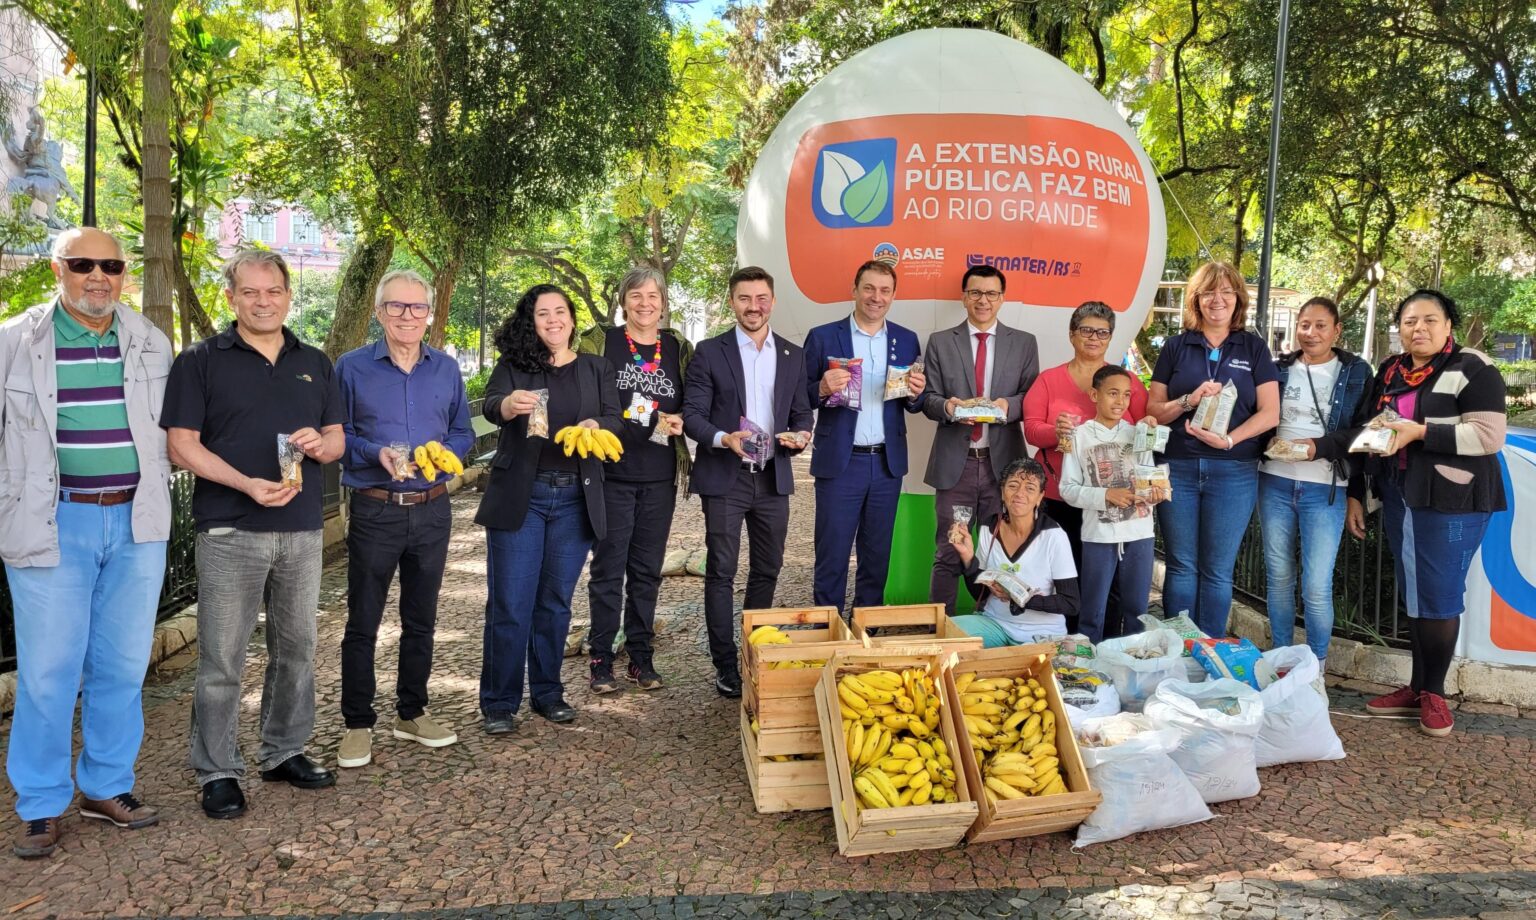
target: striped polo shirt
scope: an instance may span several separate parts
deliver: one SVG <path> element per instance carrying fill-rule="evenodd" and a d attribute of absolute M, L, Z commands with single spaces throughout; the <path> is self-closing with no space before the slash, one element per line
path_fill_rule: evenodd
<path fill-rule="evenodd" d="M 81 325 L 60 305 L 54 309 L 54 330 L 58 392 L 57 413 L 57 457 L 62 490 L 92 492 L 121 490 L 137 486 L 139 479 L 138 460 L 128 419 L 124 393 L 124 369 L 116 318 L 106 332 L 99 335 Z"/>

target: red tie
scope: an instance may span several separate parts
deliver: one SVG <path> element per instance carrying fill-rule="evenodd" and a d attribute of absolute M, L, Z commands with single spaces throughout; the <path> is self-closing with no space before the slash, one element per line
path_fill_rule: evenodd
<path fill-rule="evenodd" d="M 990 333 L 982 332 L 976 334 L 978 342 L 975 363 L 975 393 L 977 397 L 985 396 L 986 365 L 987 355 L 987 339 Z M 972 429 L 970 440 L 974 443 L 982 440 L 984 429 L 983 425 L 975 425 Z"/>

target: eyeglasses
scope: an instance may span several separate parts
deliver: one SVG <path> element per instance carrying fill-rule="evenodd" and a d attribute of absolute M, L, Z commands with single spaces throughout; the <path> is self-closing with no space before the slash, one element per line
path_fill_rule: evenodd
<path fill-rule="evenodd" d="M 1231 299 L 1235 300 L 1237 296 L 1237 292 L 1230 290 L 1214 290 L 1205 293 L 1201 296 L 1208 299 L 1213 298 Z"/>
<path fill-rule="evenodd" d="M 973 302 L 985 299 L 987 302 L 996 303 L 1000 301 L 1004 292 L 997 291 L 965 290 L 964 293 L 965 298 Z"/>
<path fill-rule="evenodd" d="M 1075 331 L 1083 338 L 1089 340 L 1097 340 L 1101 341 L 1108 340 L 1112 334 L 1112 330 L 1105 328 L 1098 328 L 1080 327 Z"/>
<path fill-rule="evenodd" d="M 69 257 L 61 259 L 71 273 L 83 275 L 89 274 L 98 267 L 106 276 L 118 276 L 124 272 L 126 265 L 125 261 L 120 259 L 97 259 L 81 257 Z"/>
<path fill-rule="evenodd" d="M 431 306 L 426 303 L 410 303 L 395 301 L 387 301 L 382 304 L 386 315 L 393 317 L 403 317 L 408 311 L 413 318 L 425 318 L 430 314 Z"/>

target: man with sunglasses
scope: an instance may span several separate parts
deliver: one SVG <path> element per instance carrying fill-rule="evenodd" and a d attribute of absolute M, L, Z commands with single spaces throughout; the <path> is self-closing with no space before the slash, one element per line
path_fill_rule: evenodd
<path fill-rule="evenodd" d="M 1002 511 L 997 477 L 1012 461 L 1026 456 L 1021 426 L 1023 396 L 1039 374 L 1037 342 L 1032 334 L 1003 325 L 998 319 L 1007 279 L 993 266 L 977 265 L 966 269 L 960 287 L 967 319 L 955 327 L 931 334 L 925 350 L 928 389 L 922 395 L 922 411 L 937 423 L 924 481 L 935 489 L 937 533 L 930 599 L 944 604 L 949 614 L 954 615 L 958 580 L 964 567 L 949 538 L 957 507 L 971 510 L 975 525 L 989 524 Z M 996 405 L 1001 419 L 991 424 L 955 415 L 962 401 L 980 397 Z"/>
<path fill-rule="evenodd" d="M 5 384 L 0 411 L 0 548 L 13 601 L 19 681 L 6 767 L 24 826 L 13 848 L 23 859 L 49 856 L 59 841 L 61 817 L 74 799 L 76 784 L 84 797 L 79 815 L 135 830 L 158 822 L 157 812 L 134 797 L 136 760 L 143 735 L 141 688 L 150 655 L 171 520 L 165 435 L 156 424 L 171 360 L 171 344 L 162 332 L 120 300 L 126 264 L 120 243 L 100 230 L 86 228 L 60 233 L 52 252 L 57 296 L 0 326 L 0 378 Z M 77 693 L 81 694 L 82 753 L 71 777 L 72 734 Z"/>
<path fill-rule="evenodd" d="M 427 685 L 432 663 L 436 610 L 453 520 L 447 487 L 451 476 L 438 472 L 430 482 L 410 459 L 413 449 L 435 440 L 461 458 L 467 457 L 474 443 L 465 388 L 455 360 L 422 341 L 431 323 L 433 289 L 413 270 L 386 273 L 375 291 L 375 315 L 383 331 L 383 339 L 341 355 L 336 366 L 344 408 L 346 440 L 343 482 L 351 490 L 348 544 L 348 619 L 343 640 L 341 708 L 346 728 L 338 753 L 339 767 L 362 767 L 371 761 L 375 684 L 374 660 L 377 636 L 391 582 L 399 569 L 401 628 L 393 736 L 435 749 L 456 743 L 457 735 L 427 715 Z"/>

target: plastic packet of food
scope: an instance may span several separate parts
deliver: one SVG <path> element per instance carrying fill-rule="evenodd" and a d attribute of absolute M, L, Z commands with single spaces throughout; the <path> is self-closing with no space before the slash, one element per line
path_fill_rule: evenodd
<path fill-rule="evenodd" d="M 1203 398 L 1194 411 L 1194 424 L 1221 437 L 1227 435 L 1233 410 L 1239 393 L 1234 383 L 1228 381 L 1217 396 Z"/>
<path fill-rule="evenodd" d="M 884 400 L 911 397 L 911 391 L 909 381 L 911 366 L 888 365 L 887 370 L 884 393 Z"/>
<path fill-rule="evenodd" d="M 1152 465 L 1138 464 L 1133 476 L 1133 487 L 1136 497 L 1151 505 L 1171 500 L 1172 496 L 1171 480 L 1168 466 L 1164 464 Z"/>
<path fill-rule="evenodd" d="M 1036 589 L 1025 582 L 1016 574 L 993 569 L 988 569 L 980 573 L 976 579 L 977 584 L 992 587 L 995 593 L 1000 592 L 1010 600 L 1017 607 L 1024 607 L 1028 601 L 1039 593 Z"/>
<path fill-rule="evenodd" d="M 1271 439 L 1264 452 L 1266 457 L 1273 460 L 1285 462 L 1303 462 L 1309 459 L 1306 446 L 1278 436 Z"/>
<path fill-rule="evenodd" d="M 1149 718 L 1139 713 L 1121 713 L 1113 717 L 1096 720 L 1092 727 L 1085 729 L 1078 737 L 1079 743 L 1084 746 L 1100 748 L 1111 747 L 1129 740 L 1137 735 L 1154 730 L 1154 726 Z"/>
<path fill-rule="evenodd" d="M 862 392 L 863 358 L 828 358 L 829 370 L 847 370 L 850 376 L 844 387 L 832 393 L 826 398 L 824 405 L 828 407 L 844 407 L 856 409 L 862 409 Z"/>
<path fill-rule="evenodd" d="M 387 446 L 394 454 L 394 461 L 393 468 L 389 471 L 393 480 L 398 481 L 403 481 L 410 478 L 411 472 L 410 468 L 412 460 L 413 451 L 409 445 L 403 442 L 392 442 Z"/>
<path fill-rule="evenodd" d="M 281 486 L 301 490 L 303 486 L 302 465 L 304 453 L 292 440 L 289 434 L 277 434 L 276 440 Z"/>
<path fill-rule="evenodd" d="M 648 442 L 666 446 L 671 444 L 671 436 L 666 433 L 666 423 L 678 415 L 657 410 L 655 424 L 649 437 Z"/>
<path fill-rule="evenodd" d="M 983 397 L 977 397 L 961 401 L 957 406 L 953 415 L 956 420 L 967 419 L 980 423 L 1001 423 L 1007 418 L 994 402 Z"/>
<path fill-rule="evenodd" d="M 1141 420 L 1135 427 L 1135 438 L 1133 444 L 1133 451 L 1138 453 L 1149 452 L 1161 452 L 1165 450 L 1171 429 L 1166 426 L 1158 425 L 1148 417 Z"/>
<path fill-rule="evenodd" d="M 1183 655 L 1187 656 L 1191 654 L 1190 641 L 1209 638 L 1185 611 L 1166 619 L 1161 619 L 1153 614 L 1143 614 L 1138 618 L 1145 631 L 1164 629 L 1175 631 L 1185 642 Z"/>
<path fill-rule="evenodd" d="M 1090 638 L 1080 633 L 1061 637 L 1055 640 L 1057 649 L 1056 654 L 1060 656 L 1080 658 L 1092 658 L 1094 654 L 1093 644 Z"/>
<path fill-rule="evenodd" d="M 772 442 L 768 433 L 746 416 L 741 416 L 739 422 L 740 426 L 739 430 L 748 432 L 749 436 L 743 445 L 743 450 L 749 462 L 759 468 L 763 468 L 772 456 Z"/>
<path fill-rule="evenodd" d="M 1071 412 L 1063 413 L 1070 423 L 1071 429 L 1066 432 L 1058 432 L 1058 451 L 1065 455 L 1073 452 L 1075 430 L 1083 421 L 1080 414 Z"/>
<path fill-rule="evenodd" d="M 1399 421 L 1402 417 L 1391 408 L 1386 408 L 1368 422 L 1364 429 L 1354 438 L 1349 447 L 1349 452 L 1389 455 L 1395 453 L 1396 432 L 1390 428 L 1386 427 L 1387 423 Z"/>
<path fill-rule="evenodd" d="M 952 545 L 960 542 L 960 536 L 969 533 L 974 516 L 974 510 L 972 506 L 964 505 L 954 505 L 952 509 L 952 522 L 949 532 L 949 540 Z"/>
<path fill-rule="evenodd" d="M 548 439 L 550 435 L 548 409 L 549 393 L 548 389 L 538 389 L 531 391 L 537 398 L 537 402 L 529 415 L 527 431 L 528 437 L 539 437 Z"/>

